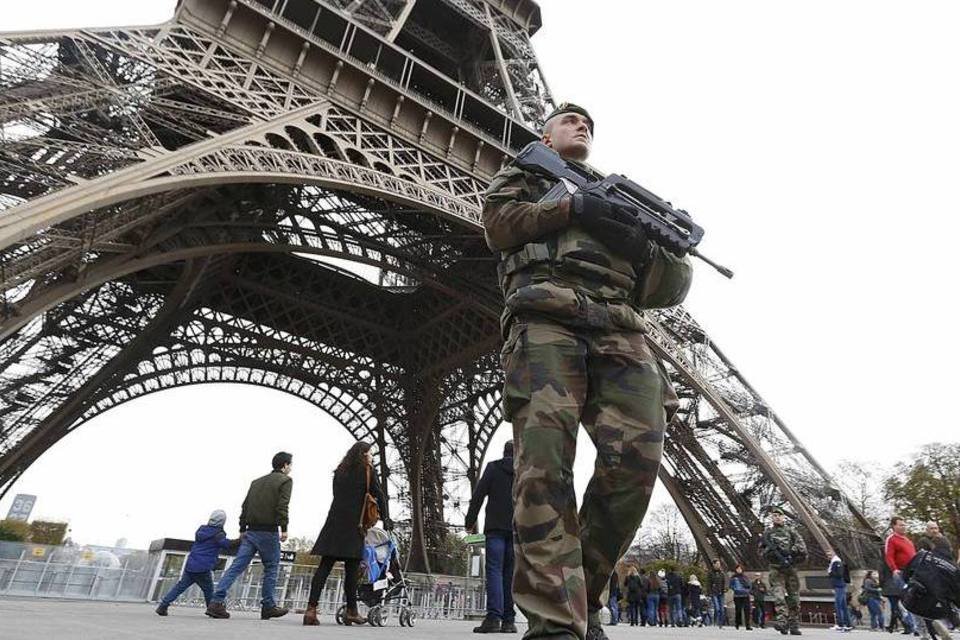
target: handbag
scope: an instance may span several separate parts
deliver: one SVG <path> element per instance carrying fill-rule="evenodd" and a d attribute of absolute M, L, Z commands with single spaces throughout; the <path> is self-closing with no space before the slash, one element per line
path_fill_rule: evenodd
<path fill-rule="evenodd" d="M 362 507 L 361 511 L 359 527 L 365 531 L 376 524 L 380 517 L 377 501 L 369 492 L 370 486 L 370 465 L 365 463 L 366 475 L 366 488 Z"/>

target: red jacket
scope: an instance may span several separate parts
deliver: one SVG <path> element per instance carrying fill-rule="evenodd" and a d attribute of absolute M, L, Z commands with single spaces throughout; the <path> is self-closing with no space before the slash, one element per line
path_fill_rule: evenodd
<path fill-rule="evenodd" d="M 910 561 L 916 554 L 916 550 L 914 545 L 910 539 L 903 535 L 892 533 L 885 541 L 884 553 L 886 564 L 892 571 L 903 570 Z"/>

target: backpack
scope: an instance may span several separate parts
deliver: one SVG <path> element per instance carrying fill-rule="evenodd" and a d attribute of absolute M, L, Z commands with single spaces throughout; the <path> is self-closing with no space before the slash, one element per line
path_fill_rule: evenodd
<path fill-rule="evenodd" d="M 907 583 L 901 600 L 907 610 L 924 618 L 933 619 L 952 618 L 953 608 L 960 605 L 960 569 L 953 563 L 926 550 L 920 550 L 903 571 L 903 579 Z"/>

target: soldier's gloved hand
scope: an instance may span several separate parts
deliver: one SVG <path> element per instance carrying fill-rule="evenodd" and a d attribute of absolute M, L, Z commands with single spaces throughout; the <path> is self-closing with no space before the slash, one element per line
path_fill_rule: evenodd
<path fill-rule="evenodd" d="M 644 260 L 650 252 L 645 229 L 637 223 L 638 216 L 625 207 L 614 206 L 602 198 L 589 193 L 575 193 L 572 197 L 571 214 L 574 221 L 616 253 L 631 260 Z"/>

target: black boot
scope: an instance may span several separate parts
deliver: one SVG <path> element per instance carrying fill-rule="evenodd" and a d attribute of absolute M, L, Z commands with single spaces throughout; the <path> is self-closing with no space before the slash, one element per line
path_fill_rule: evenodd
<path fill-rule="evenodd" d="M 501 633 L 501 620 L 491 616 L 486 616 L 480 625 L 473 629 L 473 633 Z"/>
<path fill-rule="evenodd" d="M 503 620 L 500 625 L 500 633 L 517 633 L 517 627 L 513 621 L 509 621 Z"/>
<path fill-rule="evenodd" d="M 231 616 L 226 610 L 223 602 L 211 602 L 207 607 L 205 614 L 206 615 L 212 618 L 219 619 L 227 619 Z"/>
<path fill-rule="evenodd" d="M 164 617 L 168 615 L 168 605 L 162 604 L 161 604 L 156 608 L 155 612 L 160 616 L 164 616 Z"/>
<path fill-rule="evenodd" d="M 789 629 L 789 634 L 792 635 L 797 636 L 802 635 L 802 633 L 797 625 L 791 625 Z"/>

